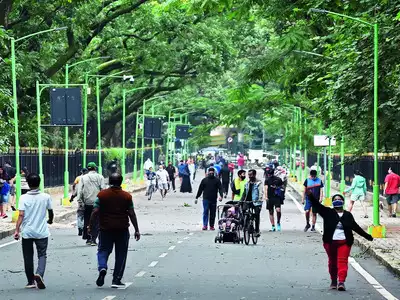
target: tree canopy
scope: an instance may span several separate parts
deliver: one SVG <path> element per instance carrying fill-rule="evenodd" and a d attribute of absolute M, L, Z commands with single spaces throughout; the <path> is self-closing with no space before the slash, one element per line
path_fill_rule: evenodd
<path fill-rule="evenodd" d="M 394 151 L 400 149 L 400 118 L 398 45 L 400 37 L 398 1 L 376 0 L 353 1 L 287 0 L 173 0 L 167 1 L 127 0 L 49 1 L 9 0 L 0 2 L 0 110 L 1 114 L 0 129 L 7 133 L 0 143 L 0 149 L 13 144 L 12 123 L 10 37 L 18 38 L 38 31 L 66 26 L 68 29 L 38 35 L 18 43 L 16 51 L 18 96 L 21 146 L 36 146 L 36 121 L 35 82 L 48 83 L 64 83 L 65 65 L 95 57 L 105 58 L 81 64 L 70 70 L 69 83 L 83 83 L 84 73 L 104 75 L 122 72 L 135 78 L 134 85 L 115 78 L 103 80 L 101 88 L 102 131 L 103 143 L 107 146 L 119 146 L 121 142 L 122 88 L 147 87 L 127 96 L 127 137 L 133 136 L 136 113 L 145 100 L 162 94 L 163 105 L 157 107 L 157 113 L 167 115 L 168 109 L 184 106 L 188 112 L 192 110 L 191 123 L 196 124 L 194 141 L 199 145 L 207 144 L 205 134 L 217 125 L 234 126 L 247 133 L 257 134 L 262 127 L 272 138 L 286 136 L 281 146 L 285 146 L 301 134 L 311 148 L 312 135 L 318 132 L 330 132 L 338 137 L 344 136 L 347 149 L 358 153 L 371 151 L 373 142 L 373 28 L 345 18 L 311 12 L 310 8 L 325 9 L 379 24 L 379 145 L 381 151 Z M 94 147 L 97 143 L 95 98 L 92 91 L 89 102 L 88 147 Z M 60 147 L 63 143 L 60 129 L 44 129 L 44 143 L 50 147 Z M 301 108 L 308 128 L 300 131 L 293 124 L 293 108 Z M 48 93 L 43 93 L 42 123 L 49 119 Z M 72 147 L 81 147 L 82 131 L 74 128 L 72 135 Z M 90 81 L 91 89 L 94 92 L 94 81 Z"/>

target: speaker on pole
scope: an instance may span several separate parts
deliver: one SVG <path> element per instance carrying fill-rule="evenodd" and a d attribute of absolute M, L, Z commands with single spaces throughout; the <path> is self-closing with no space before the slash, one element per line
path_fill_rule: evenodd
<path fill-rule="evenodd" d="M 162 125 L 161 120 L 157 118 L 145 118 L 144 123 L 144 137 L 150 139 L 161 139 Z"/>
<path fill-rule="evenodd" d="M 190 136 L 189 131 L 189 125 L 177 125 L 176 128 L 175 134 L 176 138 L 181 139 L 189 139 Z"/>
<path fill-rule="evenodd" d="M 81 88 L 51 88 L 50 91 L 51 125 L 60 126 L 82 125 L 82 107 L 81 92 Z"/>

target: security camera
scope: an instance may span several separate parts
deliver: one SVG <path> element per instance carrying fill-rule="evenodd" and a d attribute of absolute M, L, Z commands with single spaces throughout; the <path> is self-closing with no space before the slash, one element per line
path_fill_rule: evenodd
<path fill-rule="evenodd" d="M 130 81 L 131 84 L 133 84 L 135 80 L 133 76 L 131 76 Z"/>
<path fill-rule="evenodd" d="M 123 78 L 124 82 L 125 81 L 129 79 L 130 83 L 133 84 L 135 80 L 133 76 L 131 75 L 124 75 Z"/>

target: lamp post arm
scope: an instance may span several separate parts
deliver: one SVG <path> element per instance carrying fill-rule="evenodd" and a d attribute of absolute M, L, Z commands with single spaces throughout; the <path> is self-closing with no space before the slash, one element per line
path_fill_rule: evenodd
<path fill-rule="evenodd" d="M 314 8 L 310 9 L 311 12 L 322 13 L 341 17 L 355 21 L 369 26 L 374 26 L 374 24 L 363 20 L 355 17 L 353 17 L 346 15 L 330 11 L 322 9 L 316 9 Z"/>
<path fill-rule="evenodd" d="M 37 32 L 21 37 L 17 39 L 15 39 L 15 42 L 18 42 L 25 39 L 38 35 L 54 31 L 59 31 L 67 29 L 67 27 L 58 27 L 60 28 L 55 28 L 41 31 Z"/>

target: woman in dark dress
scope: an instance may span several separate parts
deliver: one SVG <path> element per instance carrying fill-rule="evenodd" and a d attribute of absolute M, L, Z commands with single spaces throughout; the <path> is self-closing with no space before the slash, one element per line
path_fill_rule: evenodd
<path fill-rule="evenodd" d="M 182 193 L 192 193 L 192 188 L 190 180 L 190 174 L 187 162 L 186 162 L 184 167 L 183 172 L 181 172 L 182 177 L 182 181 L 180 189 L 181 194 Z"/>

